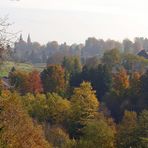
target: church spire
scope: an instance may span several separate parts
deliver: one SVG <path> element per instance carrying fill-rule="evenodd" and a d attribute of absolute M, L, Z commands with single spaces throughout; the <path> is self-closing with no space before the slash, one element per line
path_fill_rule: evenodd
<path fill-rule="evenodd" d="M 22 34 L 20 34 L 20 39 L 19 40 L 20 42 L 24 40 L 23 39 Z"/>
<path fill-rule="evenodd" d="M 28 34 L 27 43 L 30 44 L 31 43 L 31 39 L 30 34 Z"/>

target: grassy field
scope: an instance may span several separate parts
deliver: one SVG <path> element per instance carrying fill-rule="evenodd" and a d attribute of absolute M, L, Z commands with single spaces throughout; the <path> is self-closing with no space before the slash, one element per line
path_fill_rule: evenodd
<path fill-rule="evenodd" d="M 29 72 L 33 70 L 36 70 L 41 71 L 45 68 L 46 64 L 42 63 L 44 64 L 39 63 L 39 64 L 32 65 L 34 64 L 20 63 L 8 62 L 4 62 L 0 67 L 0 77 L 7 76 L 12 67 L 14 67 L 17 69 L 15 70 L 20 70 L 24 71 Z"/>

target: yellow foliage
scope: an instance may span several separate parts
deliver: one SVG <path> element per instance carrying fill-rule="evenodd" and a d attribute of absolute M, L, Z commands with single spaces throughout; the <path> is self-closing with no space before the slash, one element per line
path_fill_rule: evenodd
<path fill-rule="evenodd" d="M 1 130 L 0 132 L 1 146 L 5 146 L 9 148 L 49 148 L 51 147 L 47 141 L 45 140 L 44 135 L 40 126 L 36 125 L 34 125 L 32 120 L 22 107 L 19 96 L 16 94 L 12 94 L 10 92 L 8 96 L 2 95 L 0 98 L 0 106 L 1 110 L 0 115 L 0 126 Z"/>
<path fill-rule="evenodd" d="M 71 99 L 72 105 L 73 118 L 80 120 L 82 122 L 86 121 L 90 119 L 94 119 L 98 111 L 99 105 L 99 103 L 96 97 L 95 93 L 96 92 L 92 90 L 92 88 L 91 84 L 87 82 L 83 82 L 80 86 L 79 88 L 75 88 L 74 90 L 74 94 Z"/>
<path fill-rule="evenodd" d="M 119 70 L 119 72 L 114 75 L 113 80 L 114 84 L 113 82 L 113 87 L 116 91 L 117 92 L 121 92 L 123 90 L 128 88 L 129 86 L 129 76 L 127 74 L 126 70 L 122 68 L 123 69 Z"/>

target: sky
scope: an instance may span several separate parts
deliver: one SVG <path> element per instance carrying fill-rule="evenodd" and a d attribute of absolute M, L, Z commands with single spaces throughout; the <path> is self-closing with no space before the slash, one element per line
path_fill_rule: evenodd
<path fill-rule="evenodd" d="M 14 32 L 22 32 L 25 41 L 29 32 L 33 41 L 37 41 L 44 44 L 50 41 L 56 40 L 60 43 L 67 42 L 68 44 L 77 43 L 84 43 L 88 37 L 96 37 L 97 39 L 102 38 L 106 40 L 110 38 L 120 41 L 126 38 L 133 40 L 134 37 L 148 37 L 148 0 L 22 0 L 18 1 L 12 0 L 0 0 L 0 17 L 8 16 L 10 24 L 12 22 L 11 30 Z"/>

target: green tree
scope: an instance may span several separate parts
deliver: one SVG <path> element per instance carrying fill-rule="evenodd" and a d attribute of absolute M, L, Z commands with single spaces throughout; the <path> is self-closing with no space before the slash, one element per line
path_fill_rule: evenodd
<path fill-rule="evenodd" d="M 84 135 L 79 142 L 77 147 L 80 148 L 114 148 L 115 146 L 115 136 L 113 131 L 108 125 L 105 121 L 101 120 L 97 121 L 95 121 L 89 122 L 83 130 Z"/>
<path fill-rule="evenodd" d="M 100 63 L 99 57 L 95 56 L 96 57 L 93 57 L 86 59 L 85 64 L 86 65 L 88 69 L 92 69 L 90 68 L 96 69 Z"/>
<path fill-rule="evenodd" d="M 119 50 L 115 48 L 115 49 L 110 50 L 104 53 L 103 59 L 102 60 L 104 64 L 107 64 L 111 69 L 114 65 L 115 66 L 121 63 L 121 58 L 120 51 Z"/>
<path fill-rule="evenodd" d="M 71 81 L 71 86 L 78 86 L 78 84 L 84 81 L 88 81 L 92 83 L 91 84 L 94 90 L 96 90 L 97 97 L 100 99 L 102 99 L 102 98 L 105 94 L 111 90 L 112 84 L 112 76 L 111 72 L 108 67 L 107 65 L 99 64 L 97 68 L 92 68 L 90 69 L 86 66 L 83 67 L 82 73 L 79 73 L 81 74 L 75 76 Z"/>
<path fill-rule="evenodd" d="M 139 148 L 147 148 L 148 146 L 148 110 L 143 110 L 142 113 L 140 113 L 138 120 L 138 132 L 139 144 Z"/>
<path fill-rule="evenodd" d="M 127 71 L 131 73 L 131 72 L 138 71 L 143 72 L 144 71 L 147 64 L 148 64 L 148 60 L 143 58 L 143 57 L 138 56 L 138 55 L 131 54 L 127 53 L 129 54 L 122 54 L 122 64 Z"/>
<path fill-rule="evenodd" d="M 71 106 L 70 101 L 66 100 L 68 99 L 63 99 L 63 98 L 54 93 L 46 95 L 48 96 L 47 105 L 48 103 L 48 107 L 49 121 L 50 119 L 51 123 L 56 124 L 63 124 L 66 119 L 67 121 L 67 117 L 68 119 L 69 117 Z"/>
<path fill-rule="evenodd" d="M 82 82 L 84 83 L 81 83 L 80 87 L 74 89 L 74 93 L 72 97 L 71 98 L 72 111 L 71 118 L 70 131 L 73 137 L 74 137 L 78 138 L 81 134 L 81 128 L 83 128 L 87 123 L 89 121 L 93 119 L 95 119 L 95 117 L 97 114 L 97 113 L 99 106 L 99 102 L 97 100 L 95 93 L 96 92 L 92 90 L 92 88 L 91 84 L 87 82 Z"/>
<path fill-rule="evenodd" d="M 108 65 L 104 65 L 100 64 L 96 70 L 96 72 L 95 72 L 93 77 L 92 78 L 92 82 L 91 80 L 93 88 L 95 89 L 98 97 L 102 99 L 103 96 L 108 92 L 110 92 L 112 85 L 112 75 L 108 67 L 106 66 Z"/>
<path fill-rule="evenodd" d="M 63 68 L 59 65 L 51 65 L 47 66 L 47 68 L 43 70 L 41 74 L 41 78 L 43 86 L 44 92 L 47 93 L 49 92 L 62 93 L 64 92 L 66 88 L 65 73 Z"/>
<path fill-rule="evenodd" d="M 36 96 L 35 96 L 32 94 L 26 94 L 26 95 L 22 97 L 22 101 L 28 112 L 32 118 L 40 122 L 43 122 L 48 121 L 49 114 L 48 112 L 49 108 L 47 102 L 46 96 L 43 94 L 36 94 Z"/>
<path fill-rule="evenodd" d="M 46 136 L 49 142 L 53 144 L 54 147 L 59 148 L 71 148 L 75 146 L 76 142 L 75 140 L 71 140 L 69 137 L 69 136 L 65 131 L 64 129 L 57 127 L 51 127 L 48 129 L 44 129 L 46 130 L 45 133 L 46 131 Z"/>
<path fill-rule="evenodd" d="M 117 147 L 122 148 L 129 148 L 131 147 L 138 148 L 138 141 L 136 133 L 137 123 L 137 116 L 136 112 L 125 111 L 124 114 L 123 118 L 121 122 L 118 127 L 117 136 Z"/>
<path fill-rule="evenodd" d="M 80 61 L 78 57 L 64 57 L 63 62 L 62 60 L 62 65 L 65 69 L 70 75 L 72 74 L 79 73 L 81 70 L 81 65 Z"/>
<path fill-rule="evenodd" d="M 29 92 L 29 83 L 28 79 L 29 81 L 29 77 L 28 73 L 27 73 L 23 71 L 13 71 L 12 73 L 11 71 L 9 75 L 10 83 L 15 89 L 16 90 L 22 94 L 23 95 Z"/>
<path fill-rule="evenodd" d="M 147 100 L 148 92 L 148 71 L 142 75 L 140 79 L 140 98 L 138 104 L 139 110 L 141 111 L 148 108 L 148 98 Z"/>
<path fill-rule="evenodd" d="M 71 89 L 69 88 L 71 88 L 69 84 L 70 84 L 70 80 L 74 77 L 78 77 L 77 76 L 81 71 L 82 68 L 79 57 L 74 57 L 74 56 L 72 57 L 64 57 L 63 61 L 62 62 L 62 67 L 64 67 L 65 71 L 65 79 L 68 87 L 67 88 L 67 95 L 71 94 Z"/>
<path fill-rule="evenodd" d="M 129 81 L 130 79 L 130 89 L 133 94 L 135 93 L 137 96 L 140 92 L 140 77 L 141 77 L 140 73 L 136 72 L 133 72 L 132 75 L 131 74 Z"/>
<path fill-rule="evenodd" d="M 124 52 L 127 53 L 132 53 L 133 51 L 133 45 L 132 41 L 131 41 L 128 39 L 124 39 L 123 42 Z"/>
<path fill-rule="evenodd" d="M 34 96 L 29 94 L 24 97 L 24 103 L 27 105 L 25 105 L 28 110 L 29 114 L 34 118 L 40 122 L 48 122 L 52 124 L 63 124 L 65 120 L 69 117 L 71 105 L 69 100 L 65 99 L 64 99 L 58 95 L 54 93 L 48 93 L 46 97 L 42 94 L 37 94 L 34 98 Z"/>
<path fill-rule="evenodd" d="M 146 94 L 147 96 L 148 92 L 148 70 L 143 76 L 142 74 L 141 81 L 141 89 L 142 93 Z"/>

